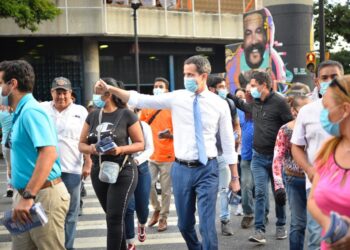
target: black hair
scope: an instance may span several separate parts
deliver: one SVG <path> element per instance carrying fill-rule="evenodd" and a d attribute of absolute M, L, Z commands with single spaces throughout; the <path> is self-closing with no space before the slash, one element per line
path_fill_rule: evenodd
<path fill-rule="evenodd" d="M 252 71 L 251 79 L 255 79 L 258 83 L 260 85 L 266 83 L 268 89 L 272 88 L 271 87 L 271 78 L 269 74 L 269 73 L 262 71 L 254 71 L 253 73 Z"/>
<path fill-rule="evenodd" d="M 27 61 L 21 60 L 13 60 L 11 61 L 4 61 L 0 63 L 0 71 L 4 72 L 3 75 L 3 79 L 5 83 L 9 82 L 12 79 L 16 79 L 18 83 L 18 90 L 22 92 L 32 92 L 33 90 L 35 80 L 35 76 L 33 68 Z"/>
<path fill-rule="evenodd" d="M 236 95 L 238 91 L 242 91 L 242 92 L 246 93 L 246 90 L 243 88 L 237 88 L 235 91 L 235 95 Z"/>
<path fill-rule="evenodd" d="M 208 75 L 207 81 L 207 85 L 208 87 L 217 88 L 215 87 L 223 81 L 225 81 L 225 79 L 221 77 L 213 75 Z"/>
<path fill-rule="evenodd" d="M 158 81 L 159 81 L 163 82 L 166 86 L 166 89 L 169 90 L 169 83 L 167 79 L 162 77 L 156 77 L 154 81 L 154 83 Z"/>
<path fill-rule="evenodd" d="M 114 79 L 115 78 L 110 77 L 106 77 L 101 79 L 107 84 L 118 88 L 124 89 L 124 83 L 122 81 Z M 122 100 L 116 96 L 112 94 L 112 99 L 115 105 L 119 108 L 125 108 L 127 107 L 126 103 L 122 102 Z"/>

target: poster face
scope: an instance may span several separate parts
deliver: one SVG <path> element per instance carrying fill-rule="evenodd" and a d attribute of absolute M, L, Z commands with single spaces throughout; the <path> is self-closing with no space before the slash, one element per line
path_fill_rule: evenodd
<path fill-rule="evenodd" d="M 274 48 L 274 26 L 273 19 L 268 9 L 264 8 L 262 9 L 246 13 L 243 16 L 243 43 L 226 45 L 226 80 L 232 93 L 236 88 L 245 86 L 250 73 L 255 70 L 266 70 L 270 73 L 274 82 L 274 89 L 284 92 L 283 91 L 285 87 L 284 84 L 286 80 L 286 70 L 282 59 L 278 53 Z"/>

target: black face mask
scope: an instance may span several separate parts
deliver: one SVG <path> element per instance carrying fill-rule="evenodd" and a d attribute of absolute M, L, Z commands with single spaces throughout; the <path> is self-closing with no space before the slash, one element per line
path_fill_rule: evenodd
<path fill-rule="evenodd" d="M 258 68 L 259 68 L 263 61 L 263 57 L 265 49 L 265 46 L 261 43 L 257 44 L 253 44 L 244 49 L 245 59 L 246 57 L 246 62 L 249 67 L 253 69 Z M 256 49 L 257 49 L 259 54 L 260 54 L 261 60 L 257 63 L 254 64 L 250 62 L 250 54 Z"/>

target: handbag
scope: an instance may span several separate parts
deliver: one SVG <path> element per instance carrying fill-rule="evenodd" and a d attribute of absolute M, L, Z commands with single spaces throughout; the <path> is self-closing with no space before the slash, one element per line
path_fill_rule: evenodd
<path fill-rule="evenodd" d="M 121 167 L 118 162 L 106 161 L 101 162 L 101 154 L 103 153 L 99 153 L 99 163 L 100 167 L 99 176 L 100 181 L 107 183 L 112 184 L 116 183 L 119 173 L 125 165 L 128 159 L 129 155 L 125 156 Z M 103 109 L 101 109 L 99 115 L 99 125 L 101 125 L 102 119 L 102 115 Z M 122 113 L 119 117 L 115 125 L 115 129 L 116 128 L 118 124 L 124 113 L 124 111 L 122 111 Z M 98 143 L 102 142 L 101 141 L 101 132 L 102 131 L 98 130 Z"/>

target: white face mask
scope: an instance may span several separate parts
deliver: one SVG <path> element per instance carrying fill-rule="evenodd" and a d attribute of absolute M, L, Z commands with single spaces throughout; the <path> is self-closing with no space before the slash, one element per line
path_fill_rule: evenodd
<path fill-rule="evenodd" d="M 153 91 L 153 95 L 159 95 L 165 93 L 165 89 L 163 88 L 154 88 Z"/>

